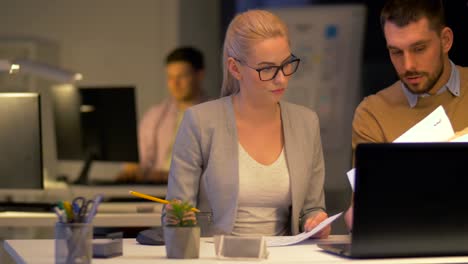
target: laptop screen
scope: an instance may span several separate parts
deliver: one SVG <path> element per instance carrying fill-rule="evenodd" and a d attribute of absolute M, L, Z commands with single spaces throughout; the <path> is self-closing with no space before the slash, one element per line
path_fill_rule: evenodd
<path fill-rule="evenodd" d="M 356 173 L 352 245 L 353 254 L 358 253 L 365 256 L 412 256 L 435 255 L 466 255 L 468 251 L 468 203 L 466 197 L 468 186 L 468 143 L 376 143 L 358 145 L 356 152 Z"/>

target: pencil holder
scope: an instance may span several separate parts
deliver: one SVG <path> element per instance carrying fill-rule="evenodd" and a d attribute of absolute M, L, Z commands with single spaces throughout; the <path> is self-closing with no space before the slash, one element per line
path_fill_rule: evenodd
<path fill-rule="evenodd" d="M 92 260 L 92 250 L 93 228 L 92 223 L 64 223 L 58 222 L 55 227 L 55 264 L 89 264 Z"/>

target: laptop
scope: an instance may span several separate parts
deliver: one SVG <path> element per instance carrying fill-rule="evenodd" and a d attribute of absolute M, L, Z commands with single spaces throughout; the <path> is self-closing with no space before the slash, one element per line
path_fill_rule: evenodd
<path fill-rule="evenodd" d="M 353 228 L 350 244 L 318 244 L 319 247 L 329 252 L 353 258 L 411 257 L 468 255 L 468 143 L 371 143 L 357 145 Z"/>

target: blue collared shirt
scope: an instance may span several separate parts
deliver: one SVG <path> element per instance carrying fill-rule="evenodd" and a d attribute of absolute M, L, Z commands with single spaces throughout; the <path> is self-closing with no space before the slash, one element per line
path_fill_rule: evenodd
<path fill-rule="evenodd" d="M 436 94 L 440 94 L 444 92 L 448 89 L 454 96 L 459 96 L 460 94 L 460 80 L 459 71 L 456 66 L 452 61 L 450 61 L 451 67 L 451 72 L 450 77 L 448 81 Z M 419 97 L 424 97 L 429 96 L 431 95 L 427 93 L 419 95 L 412 93 L 403 82 L 401 82 L 401 86 L 410 106 L 410 108 L 414 108 L 416 105 L 418 101 Z"/>

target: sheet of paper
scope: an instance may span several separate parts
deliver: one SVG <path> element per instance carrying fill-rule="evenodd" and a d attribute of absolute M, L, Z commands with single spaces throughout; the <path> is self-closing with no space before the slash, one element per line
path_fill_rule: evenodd
<path fill-rule="evenodd" d="M 395 140 L 394 143 L 409 142 L 441 142 L 446 141 L 454 135 L 454 131 L 450 121 L 444 110 L 441 105 L 430 114 Z"/>
<path fill-rule="evenodd" d="M 468 134 L 464 134 L 466 135 L 460 136 L 450 141 L 451 142 L 468 142 Z"/>
<path fill-rule="evenodd" d="M 305 240 L 309 238 L 317 233 L 325 227 L 330 224 L 339 217 L 342 213 L 342 212 L 339 213 L 334 215 L 328 218 L 322 222 L 310 231 L 308 232 L 304 232 L 300 234 L 293 236 L 269 236 L 265 237 L 267 244 L 268 247 L 272 247 L 292 245 L 300 242 Z"/>
<path fill-rule="evenodd" d="M 355 168 L 353 168 L 347 172 L 347 177 L 350 184 L 353 192 L 354 192 L 355 178 Z"/>
<path fill-rule="evenodd" d="M 393 141 L 394 143 L 413 142 L 442 142 L 446 141 L 450 138 L 455 135 L 453 128 L 449 119 L 443 107 L 439 106 L 430 114 L 395 140 Z M 354 192 L 355 174 L 355 169 L 353 168 L 347 172 L 347 177 L 350 183 L 352 189 Z M 450 142 L 468 142 L 468 135 L 463 136 L 453 140 Z"/>

